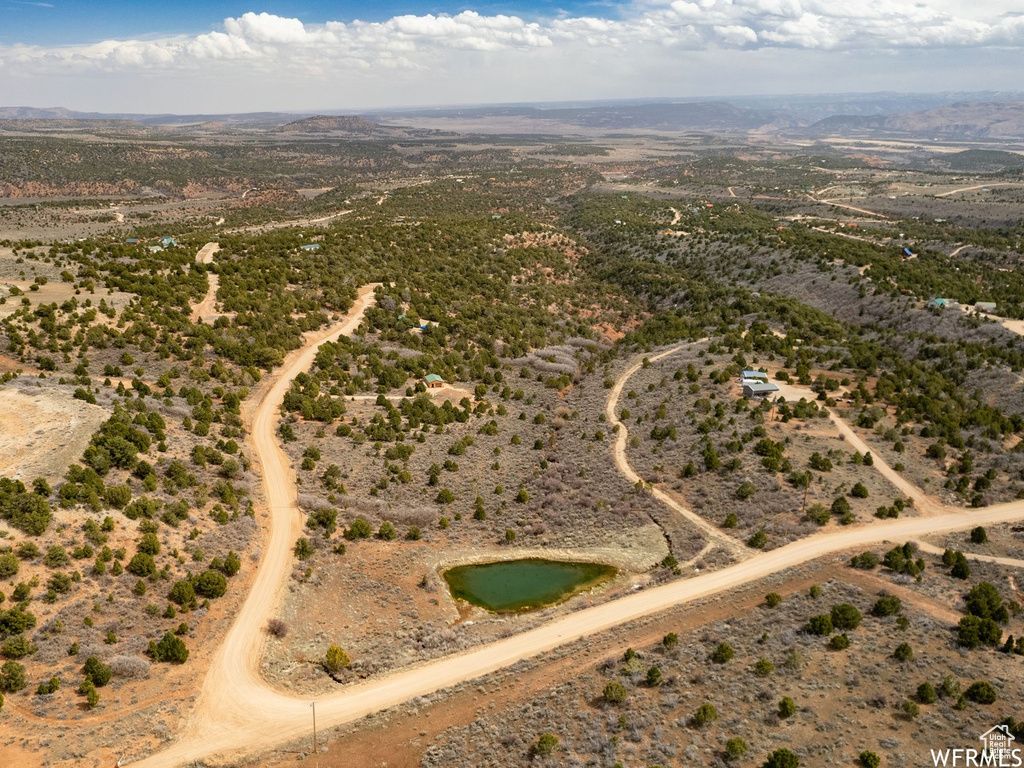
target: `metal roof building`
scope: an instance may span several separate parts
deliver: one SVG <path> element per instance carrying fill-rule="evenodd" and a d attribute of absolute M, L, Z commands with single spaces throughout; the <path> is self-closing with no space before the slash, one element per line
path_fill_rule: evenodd
<path fill-rule="evenodd" d="M 743 384 L 743 393 L 745 397 L 763 397 L 779 391 L 779 387 L 773 383 L 765 381 L 763 382 L 748 382 Z"/>

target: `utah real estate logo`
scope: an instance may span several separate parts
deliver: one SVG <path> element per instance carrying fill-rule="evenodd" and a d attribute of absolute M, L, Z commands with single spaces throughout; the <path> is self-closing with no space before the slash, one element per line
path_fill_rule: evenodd
<path fill-rule="evenodd" d="M 1014 738 L 1007 725 L 997 725 L 982 734 L 978 739 L 983 743 L 980 750 L 971 748 L 961 749 L 931 750 L 931 755 L 934 766 L 947 766 L 951 768 L 982 768 L 1021 768 L 1024 764 L 1024 750 L 1013 746 Z"/>

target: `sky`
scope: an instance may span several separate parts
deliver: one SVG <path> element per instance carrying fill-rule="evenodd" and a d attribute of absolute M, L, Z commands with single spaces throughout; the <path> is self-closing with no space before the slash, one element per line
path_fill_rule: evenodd
<path fill-rule="evenodd" d="M 205 114 L 260 111 L 368 110 L 391 107 L 602 99 L 892 91 L 903 92 L 1019 90 L 1024 50 L 1024 2 L 1017 0 L 544 0 L 479 2 L 328 0 L 0 0 L 0 106 L 64 107 L 83 111 Z"/>

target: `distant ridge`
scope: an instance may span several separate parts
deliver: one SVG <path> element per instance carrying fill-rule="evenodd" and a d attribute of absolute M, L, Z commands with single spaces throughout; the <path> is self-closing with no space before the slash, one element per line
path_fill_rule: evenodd
<path fill-rule="evenodd" d="M 873 133 L 891 134 L 928 135 L 943 139 L 978 140 L 982 139 L 995 140 L 1024 139 L 1024 100 L 1013 101 L 960 102 L 920 111 L 911 111 L 881 116 L 837 115 L 823 119 L 807 127 L 804 132 L 813 136 L 843 135 Z"/>
<path fill-rule="evenodd" d="M 249 113 L 205 114 L 167 114 L 79 112 L 61 107 L 40 108 L 18 106 L 14 107 L 0 107 L 0 120 L 74 120 L 131 121 L 150 126 L 170 126 L 218 123 L 225 125 L 283 125 L 300 117 L 305 117 L 308 113 L 259 112 Z"/>
<path fill-rule="evenodd" d="M 373 117 L 394 120 L 424 118 L 435 119 L 483 120 L 495 118 L 514 118 L 545 121 L 565 125 L 614 130 L 632 129 L 679 130 L 710 129 L 740 131 L 753 130 L 782 120 L 788 123 L 794 122 L 793 118 L 776 110 L 738 107 L 724 101 L 691 102 L 687 101 L 629 104 L 609 104 L 575 107 L 548 107 L 528 105 L 491 106 L 459 108 L 413 110 L 380 114 Z"/>
<path fill-rule="evenodd" d="M 351 116 L 334 116 L 317 115 L 290 122 L 280 127 L 278 131 L 282 133 L 297 133 L 312 134 L 335 133 L 377 135 L 385 131 L 382 127 L 361 117 Z"/>
<path fill-rule="evenodd" d="M 414 138 L 446 131 L 475 134 L 512 133 L 530 135 L 579 131 L 612 133 L 635 130 L 763 134 L 816 139 L 838 136 L 875 138 L 912 136 L 952 141 L 1013 142 L 1024 140 L 1024 93 L 982 93 L 785 95 L 712 99 L 689 98 L 477 105 L 378 110 L 354 114 L 350 111 L 225 113 L 221 114 L 159 114 L 79 112 L 61 107 L 0 107 L 0 131 L 81 132 L 87 130 L 116 133 L 214 133 L 226 130 L 294 136 L 332 136 L 365 139 Z"/>

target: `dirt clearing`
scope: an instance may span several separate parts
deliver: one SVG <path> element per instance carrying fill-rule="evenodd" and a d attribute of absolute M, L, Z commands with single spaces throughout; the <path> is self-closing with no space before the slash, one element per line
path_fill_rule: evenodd
<path fill-rule="evenodd" d="M 99 425 L 109 416 L 106 409 L 73 398 L 72 393 L 68 388 L 22 377 L 0 389 L 0 475 L 28 482 L 42 476 L 51 482 L 61 479 L 68 465 L 79 459 Z"/>

